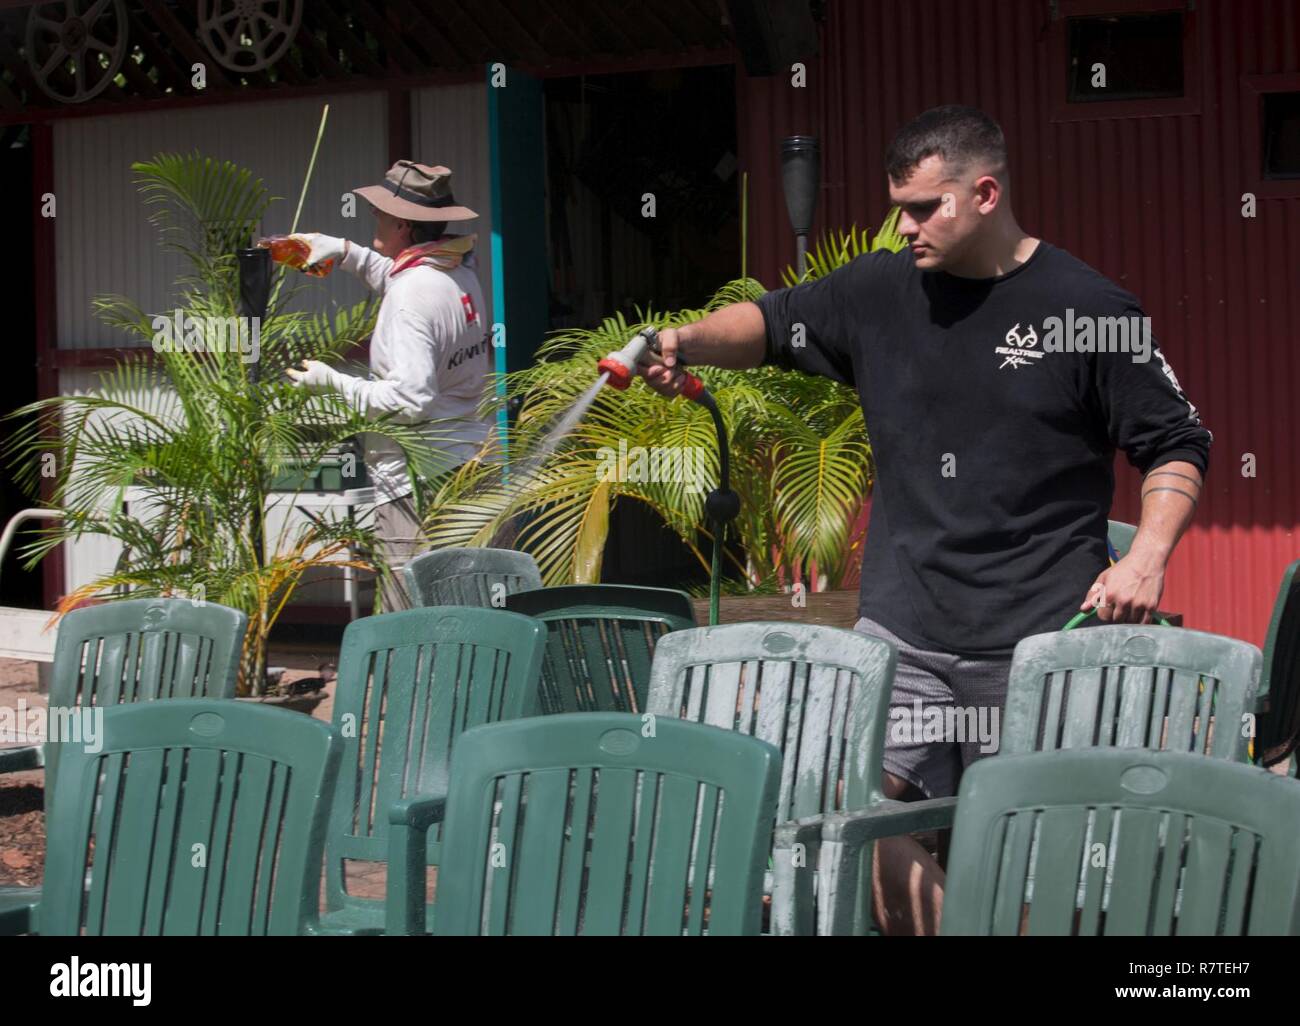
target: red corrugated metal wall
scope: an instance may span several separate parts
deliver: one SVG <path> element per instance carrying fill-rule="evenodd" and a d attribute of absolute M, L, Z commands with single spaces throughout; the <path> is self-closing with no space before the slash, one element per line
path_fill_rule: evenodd
<path fill-rule="evenodd" d="M 1300 358 L 1293 352 L 1300 310 L 1300 198 L 1259 198 L 1256 219 L 1242 218 L 1242 196 L 1258 179 L 1249 129 L 1257 105 L 1242 76 L 1300 72 L 1300 2 L 1293 0 L 1200 0 L 1196 7 L 1201 113 L 1053 123 L 1049 75 L 1065 74 L 1051 54 L 1051 5 L 1045 0 L 1008 0 L 978 5 L 962 0 L 830 0 L 821 57 L 808 63 L 807 88 L 793 88 L 789 76 L 749 80 L 738 65 L 741 166 L 750 176 L 750 271 L 772 288 L 794 251 L 780 183 L 779 146 L 786 134 L 811 133 L 822 138 L 823 184 L 816 228 L 876 224 L 888 206 L 882 155 L 893 132 L 910 117 L 938 103 L 968 103 L 985 109 L 1002 123 L 1010 145 L 1017 213 L 1025 230 L 1061 245 L 1141 298 L 1163 350 L 1215 438 L 1207 487 L 1193 526 L 1171 562 L 1163 608 L 1185 612 L 1188 625 L 1262 643 L 1282 570 L 1300 555 L 1300 399 Z M 1113 517 L 1135 521 L 1138 513 L 1138 476 L 1121 457 Z M 1257 477 L 1242 476 L 1243 456 L 1251 452 L 1257 459 Z"/>

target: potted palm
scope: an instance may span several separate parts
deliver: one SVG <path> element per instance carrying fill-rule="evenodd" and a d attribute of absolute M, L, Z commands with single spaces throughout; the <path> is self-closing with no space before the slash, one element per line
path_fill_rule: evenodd
<path fill-rule="evenodd" d="M 313 396 L 292 387 L 282 371 L 305 358 L 335 360 L 370 333 L 376 309 L 370 301 L 336 311 L 333 317 L 294 310 L 293 296 L 306 283 L 280 275 L 263 318 L 241 317 L 236 251 L 247 245 L 275 200 L 251 171 L 200 155 L 162 155 L 132 166 L 164 245 L 183 256 L 188 272 L 176 283 L 173 310 L 151 314 L 124 296 L 101 296 L 95 302 L 98 315 L 140 344 L 139 350 L 103 374 L 92 394 L 58 396 L 12 413 L 21 422 L 4 447 L 20 478 L 33 492 L 53 467 L 51 502 L 64 513 L 26 552 L 29 567 L 61 543 L 94 534 L 118 542 L 124 554 L 116 567 L 64 597 L 60 612 L 91 598 L 174 596 L 229 605 L 249 614 L 249 627 L 241 669 L 240 694 L 256 696 L 266 692 L 266 646 L 273 625 L 309 570 L 386 570 L 374 558 L 372 532 L 352 517 L 281 518 L 282 527 L 269 529 L 272 502 L 294 504 L 297 492 L 273 492 L 273 485 L 302 480 L 301 466 L 311 467 L 360 431 L 383 433 L 403 448 L 416 480 L 426 471 L 425 443 L 411 426 L 363 419 L 336 396 Z"/>
<path fill-rule="evenodd" d="M 665 401 L 638 381 L 625 392 L 599 391 L 586 414 L 563 440 L 554 438 L 552 426 L 577 404 L 591 382 L 597 361 L 647 324 L 660 329 L 689 322 L 720 306 L 759 298 L 765 290 L 755 279 L 741 278 L 722 287 L 703 310 L 638 311 L 638 324 L 614 315 L 596 328 L 562 331 L 546 340 L 535 365 L 507 376 L 502 400 L 520 409 L 509 438 L 510 474 L 504 483 L 490 463 L 470 463 L 445 486 L 425 528 L 435 545 L 488 545 L 505 538 L 534 555 L 547 584 L 598 582 L 611 513 L 619 501 L 644 503 L 672 528 L 707 569 L 705 496 L 718 480 L 718 460 L 709 413 L 685 399 Z M 857 395 L 839 383 L 766 368 L 741 372 L 705 368 L 699 373 L 717 400 L 731 438 L 732 486 L 741 497 L 741 513 L 733 526 L 742 556 L 727 552 L 745 590 L 772 591 L 802 581 L 809 590 L 839 589 L 856 569 L 864 530 L 863 504 L 873 479 L 870 448 Z M 824 237 L 808 256 L 806 278 L 821 276 L 874 248 L 902 249 L 894 211 L 875 235 L 855 229 Z"/>

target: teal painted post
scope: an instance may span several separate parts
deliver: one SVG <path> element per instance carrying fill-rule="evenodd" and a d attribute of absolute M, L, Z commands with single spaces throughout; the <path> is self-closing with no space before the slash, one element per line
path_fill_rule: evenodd
<path fill-rule="evenodd" d="M 530 365 L 549 325 L 548 264 L 545 241 L 545 148 L 542 86 L 539 80 L 497 62 L 486 65 L 491 182 L 494 321 L 492 326 L 498 398 L 505 396 L 501 375 Z M 508 417 L 503 406 L 497 415 L 504 453 Z"/>

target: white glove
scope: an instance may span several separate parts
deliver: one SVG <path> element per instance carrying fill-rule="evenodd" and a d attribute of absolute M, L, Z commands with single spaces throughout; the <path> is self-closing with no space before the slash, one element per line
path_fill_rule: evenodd
<path fill-rule="evenodd" d="M 345 376 L 322 362 L 313 360 L 303 360 L 304 370 L 292 367 L 286 368 L 286 373 L 292 380 L 295 387 L 303 388 L 312 393 L 342 392 L 342 381 Z"/>
<path fill-rule="evenodd" d="M 307 257 L 307 264 L 312 267 L 328 260 L 341 261 L 347 253 L 349 248 L 349 242 L 345 239 L 332 237 L 317 233 L 292 234 L 291 238 L 305 242 L 309 245 L 310 251 Z"/>

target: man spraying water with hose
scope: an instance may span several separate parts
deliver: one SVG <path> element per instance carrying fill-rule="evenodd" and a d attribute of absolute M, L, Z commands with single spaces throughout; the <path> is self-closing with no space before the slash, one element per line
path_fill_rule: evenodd
<path fill-rule="evenodd" d="M 1000 723 L 1013 647 L 1023 636 L 1059 629 L 1078 610 L 1093 610 L 1103 623 L 1150 623 L 1163 590 L 1166 565 L 1199 500 L 1211 439 L 1153 340 L 1137 299 L 1064 251 L 1022 231 L 1012 210 L 1006 145 L 998 124 L 972 107 L 940 107 L 925 113 L 899 131 L 885 158 L 891 196 L 908 251 L 869 253 L 821 279 L 717 311 L 698 322 L 661 333 L 657 353 L 646 353 L 638 370 L 654 390 L 673 397 L 686 385 L 682 363 L 739 369 L 770 365 L 822 375 L 857 388 L 872 441 L 877 474 L 863 561 L 858 630 L 890 639 L 899 652 L 890 710 L 996 711 Z M 916 841 L 898 837 L 877 845 L 873 884 L 877 920 L 886 933 L 936 932 L 942 907 L 943 870 Z M 955 795 L 963 768 L 992 749 L 975 738 L 929 739 L 919 731 L 886 730 L 885 793 L 902 799 Z M 1107 568 L 1106 529 L 1114 491 L 1113 456 L 1119 448 L 1143 474 L 1141 521 L 1128 555 Z"/>

